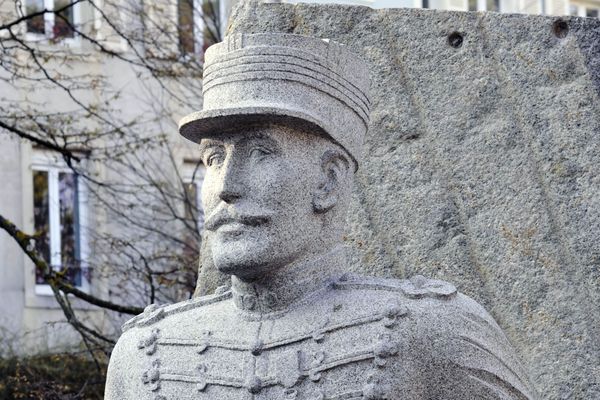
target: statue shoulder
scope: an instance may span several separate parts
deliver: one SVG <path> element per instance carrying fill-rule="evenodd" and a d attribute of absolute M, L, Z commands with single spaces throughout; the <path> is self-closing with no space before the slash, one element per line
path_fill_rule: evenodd
<path fill-rule="evenodd" d="M 152 304 L 146 307 L 142 313 L 127 321 L 122 327 L 123 333 L 134 327 L 146 327 L 151 326 L 169 316 L 184 312 L 190 310 L 208 306 L 231 298 L 231 291 L 224 287 L 220 287 L 214 294 L 193 298 L 189 300 L 173 304 L 161 305 Z"/>
<path fill-rule="evenodd" d="M 181 317 L 177 315 L 189 312 L 220 303 L 232 297 L 230 291 L 221 290 L 215 294 L 196 298 L 174 304 L 160 306 L 152 305 L 145 308 L 144 312 L 125 323 L 122 328 L 122 333 L 111 354 L 107 375 L 105 399 L 110 400 L 116 400 L 140 398 L 138 394 L 144 392 L 143 384 L 153 384 L 157 383 L 152 378 L 152 368 L 156 367 L 155 363 L 160 361 L 154 360 L 150 370 L 148 368 L 146 356 L 154 356 L 158 348 L 159 336 L 166 331 L 172 330 L 170 322 L 164 320 L 170 316 Z"/>
<path fill-rule="evenodd" d="M 471 298 L 459 292 L 453 284 L 442 280 L 432 279 L 419 275 L 403 280 L 361 276 L 357 275 L 345 275 L 334 284 L 337 289 L 352 291 L 372 291 L 374 296 L 387 298 L 388 303 L 399 303 L 424 327 L 431 327 L 423 331 L 429 334 L 435 332 L 439 335 L 451 335 L 456 332 L 457 321 L 463 321 L 468 320 L 472 321 L 467 327 L 484 326 L 488 329 L 496 330 L 500 329 L 494 320 L 482 306 Z"/>
<path fill-rule="evenodd" d="M 352 300 L 359 303 L 364 298 L 364 304 L 396 304 L 384 313 L 386 326 L 390 327 L 392 335 L 400 346 L 413 354 L 418 354 L 414 359 L 423 366 L 425 380 L 439 383 L 429 387 L 429 398 L 458 399 L 537 399 L 536 394 L 514 349 L 491 315 L 478 303 L 470 297 L 460 293 L 451 283 L 419 276 L 404 280 L 375 278 L 353 275 L 347 275 L 334 284 L 336 288 L 353 293 Z M 355 291 L 371 291 L 370 295 L 366 295 Z M 505 394 L 499 398 L 498 393 Z"/>
<path fill-rule="evenodd" d="M 448 300 L 454 298 L 457 294 L 456 287 L 450 283 L 441 280 L 433 279 L 429 279 L 419 275 L 404 280 L 372 277 L 350 274 L 346 274 L 339 279 L 335 284 L 337 289 L 346 290 L 375 290 L 392 292 L 396 292 L 409 299 L 433 299 Z"/>

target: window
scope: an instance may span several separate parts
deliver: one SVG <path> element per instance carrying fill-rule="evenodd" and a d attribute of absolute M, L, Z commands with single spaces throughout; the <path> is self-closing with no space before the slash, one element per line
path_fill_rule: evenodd
<path fill-rule="evenodd" d="M 177 4 L 178 16 L 178 25 L 179 47 L 181 55 L 194 55 L 201 56 L 209 46 L 220 41 L 222 20 L 221 2 L 218 0 L 178 0 Z"/>
<path fill-rule="evenodd" d="M 201 204 L 201 188 L 205 173 L 204 165 L 200 161 L 196 162 L 185 162 L 183 168 L 182 174 L 185 192 L 184 193 L 184 201 L 185 219 L 191 223 L 196 225 L 198 233 L 202 231 L 204 223 L 204 213 Z"/>
<path fill-rule="evenodd" d="M 586 17 L 594 18 L 598 18 L 600 13 L 599 14 L 600 9 L 596 9 L 586 8 Z"/>
<path fill-rule="evenodd" d="M 58 40 L 59 39 L 74 39 L 76 34 L 73 28 L 79 23 L 79 3 L 70 6 L 71 0 L 25 0 L 25 15 L 30 15 L 43 12 L 42 14 L 33 16 L 26 21 L 27 32 L 31 38 L 41 38 Z M 43 10 L 63 10 L 55 13 L 51 12 L 46 12 Z"/>
<path fill-rule="evenodd" d="M 500 11 L 500 4 L 499 0 L 486 0 L 486 10 L 489 11 L 496 11 L 496 12 Z"/>
<path fill-rule="evenodd" d="M 195 54 L 194 21 L 194 13 L 193 0 L 178 0 L 178 20 L 179 42 L 180 50 L 182 54 Z"/>
<path fill-rule="evenodd" d="M 184 258 L 183 260 L 186 265 L 197 265 L 198 257 L 198 247 L 200 243 L 200 236 L 202 232 L 204 224 L 204 215 L 201 203 L 201 188 L 205 173 L 205 169 L 203 165 L 200 161 L 188 161 L 184 162 L 181 174 L 183 185 L 183 207 L 185 223 L 182 239 L 184 242 L 182 255 Z"/>
<path fill-rule="evenodd" d="M 497 12 L 501 11 L 501 4 L 500 0 L 467 0 L 467 7 L 469 11 L 493 11 Z"/>
<path fill-rule="evenodd" d="M 578 6 L 576 5 L 570 4 L 569 7 L 569 15 L 573 16 L 577 16 L 579 13 Z"/>
<path fill-rule="evenodd" d="M 204 218 L 203 211 L 201 207 L 200 192 L 201 184 L 194 182 L 185 182 L 185 197 L 184 201 L 185 213 L 185 219 L 188 221 L 192 221 L 196 223 L 199 233 L 202 229 Z"/>
<path fill-rule="evenodd" d="M 54 270 L 62 272 L 69 282 L 82 289 L 87 290 L 90 278 L 89 269 L 84 261 L 87 255 L 86 235 L 82 231 L 82 221 L 85 216 L 85 194 L 78 176 L 70 170 L 47 164 L 36 163 L 32 168 L 33 188 L 33 223 L 36 236 L 36 250 Z M 46 285 L 40 273 L 36 271 L 36 294 L 51 294 L 50 286 Z"/>
<path fill-rule="evenodd" d="M 27 32 L 32 33 L 44 35 L 45 33 L 45 27 L 44 14 L 34 16 L 27 20 Z M 44 0 L 26 0 L 26 15 L 30 15 L 38 12 L 44 9 Z"/>

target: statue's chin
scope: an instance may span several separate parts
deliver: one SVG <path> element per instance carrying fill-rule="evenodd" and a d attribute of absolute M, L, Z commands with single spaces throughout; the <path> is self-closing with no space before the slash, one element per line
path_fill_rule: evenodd
<path fill-rule="evenodd" d="M 222 273 L 229 275 L 233 275 L 244 281 L 254 281 L 265 277 L 277 270 L 281 267 L 289 263 L 289 259 L 285 258 L 277 257 L 273 251 L 238 252 L 233 251 L 229 252 L 217 252 L 213 251 L 213 261 L 216 269 Z"/>
<path fill-rule="evenodd" d="M 225 274 L 234 275 L 246 281 L 262 278 L 297 259 L 298 259 L 300 251 L 294 246 L 287 246 L 279 242 L 275 242 L 267 240 L 258 241 L 256 240 L 243 240 L 224 242 L 214 240 L 211 246 L 213 262 L 217 270 Z"/>
<path fill-rule="evenodd" d="M 240 277 L 244 277 L 252 275 L 252 266 L 243 265 L 232 263 L 215 263 L 217 270 L 224 274 L 230 275 L 234 275 Z"/>
<path fill-rule="evenodd" d="M 261 274 L 262 267 L 265 264 L 256 259 L 256 254 L 245 254 L 238 252 L 218 252 L 213 251 L 213 263 L 219 272 L 229 275 L 234 275 L 244 280 L 249 280 L 254 279 Z"/>

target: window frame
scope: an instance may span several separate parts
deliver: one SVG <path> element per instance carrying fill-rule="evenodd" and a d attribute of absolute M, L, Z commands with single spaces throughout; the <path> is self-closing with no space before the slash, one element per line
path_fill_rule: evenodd
<path fill-rule="evenodd" d="M 196 223 L 201 234 L 204 227 L 204 212 L 201 199 L 202 195 L 202 186 L 206 172 L 206 168 L 201 161 L 185 160 L 182 166 L 181 178 L 184 185 L 195 185 L 196 200 L 196 207 L 198 211 L 197 219 Z"/>
<path fill-rule="evenodd" d="M 42 42 L 46 43 L 52 41 L 68 46 L 79 46 L 81 43 L 81 37 L 77 32 L 73 31 L 73 37 L 55 37 L 53 32 L 56 16 L 54 12 L 47 12 L 43 14 L 44 20 L 44 34 L 29 32 L 25 21 L 25 40 L 35 42 Z M 76 28 L 81 26 L 81 12 L 80 7 L 81 3 L 77 3 L 72 6 L 73 18 L 73 24 Z M 43 7 L 48 10 L 53 10 L 54 6 L 55 0 L 43 0 Z M 21 7 L 23 16 L 27 16 L 27 0 L 23 0 Z"/>
<path fill-rule="evenodd" d="M 193 53 L 186 53 L 182 51 L 180 43 L 179 30 L 179 22 L 180 18 L 179 11 L 179 0 L 175 3 L 176 11 L 176 16 L 178 31 L 178 48 L 179 56 L 183 58 L 183 59 L 191 57 L 202 58 L 204 55 L 204 31 L 206 28 L 206 24 L 203 15 L 204 0 L 192 0 L 192 17 L 193 35 L 194 49 Z M 227 20 L 224 16 L 225 14 L 225 2 L 222 0 L 214 0 L 216 3 L 216 11 L 218 12 L 219 24 L 219 36 L 222 36 L 223 32 L 223 28 Z"/>
<path fill-rule="evenodd" d="M 74 173 L 74 171 L 58 160 L 53 160 L 49 154 L 34 151 L 29 169 L 29 178 L 32 183 L 32 196 L 34 192 L 33 183 L 33 171 L 44 171 L 48 173 L 48 189 L 49 221 L 50 263 L 52 267 L 58 269 L 62 267 L 61 252 L 60 207 L 58 177 L 60 173 Z M 90 256 L 89 239 L 87 230 L 88 212 L 88 194 L 86 188 L 81 179 L 77 179 L 77 203 L 79 230 L 79 251 L 81 274 L 81 285 L 74 287 L 89 294 L 91 284 L 89 277 L 89 265 L 88 261 Z M 54 296 L 49 284 L 38 284 L 36 280 L 36 272 L 34 269 L 32 278 L 34 285 L 34 294 L 38 296 Z M 33 208 L 33 196 L 30 201 Z"/>
<path fill-rule="evenodd" d="M 504 8 L 505 8 L 502 0 L 497 0 L 493 1 L 496 3 L 497 1 L 497 10 L 489 10 L 488 7 L 488 1 L 486 0 L 476 0 L 476 10 L 471 10 L 474 11 L 483 11 L 500 12 L 504 12 Z M 469 11 L 470 9 L 468 0 L 467 1 L 467 6 L 466 10 Z"/>
<path fill-rule="evenodd" d="M 202 0 L 177 0 L 176 4 L 177 20 L 178 50 L 180 57 L 184 58 L 191 57 L 203 57 L 203 31 L 205 27 L 204 21 L 202 17 L 201 9 L 197 8 L 202 6 Z M 192 53 L 184 52 L 181 45 L 181 35 L 179 23 L 181 18 L 179 1 L 192 1 L 192 23 L 193 33 L 192 37 L 194 49 Z"/>
<path fill-rule="evenodd" d="M 586 5 L 585 10 L 585 17 L 588 18 L 593 18 L 597 19 L 600 18 L 600 7 L 587 7 Z M 592 13 L 596 12 L 596 16 L 589 15 Z"/>

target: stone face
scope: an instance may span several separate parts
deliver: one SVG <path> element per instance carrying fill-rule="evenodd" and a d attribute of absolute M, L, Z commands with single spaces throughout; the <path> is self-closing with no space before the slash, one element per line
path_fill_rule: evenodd
<path fill-rule="evenodd" d="M 231 276 L 231 288 L 170 306 L 149 306 L 143 314 L 129 321 L 110 358 L 105 399 L 285 399 L 310 400 L 361 399 L 447 399 L 534 399 L 538 398 L 514 349 L 492 317 L 474 300 L 458 292 L 452 284 L 418 275 L 406 280 L 364 277 L 348 274 L 348 258 L 342 242 L 361 143 L 367 126 L 360 124 L 360 116 L 369 112 L 350 101 L 355 89 L 366 87 L 367 75 L 355 74 L 366 66 L 344 46 L 307 36 L 272 34 L 238 34 L 217 46 L 219 57 L 206 57 L 204 85 L 207 96 L 204 110 L 185 119 L 179 131 L 199 143 L 198 152 L 206 168 L 202 192 L 208 247 L 215 269 Z M 216 66 L 227 72 L 220 83 L 214 83 Z M 310 71 L 319 73 L 319 79 L 306 77 Z M 297 124 L 298 119 L 306 119 L 310 124 Z M 280 95 L 287 91 L 293 98 Z"/>
<path fill-rule="evenodd" d="M 334 39 L 360 53 L 371 64 L 371 125 L 366 141 L 366 154 L 358 172 L 348 219 L 350 228 L 345 240 L 353 249 L 351 270 L 371 275 L 404 278 L 417 273 L 450 281 L 489 310 L 515 347 L 542 398 L 552 399 L 600 397 L 600 204 L 600 20 L 590 19 L 400 9 L 374 10 L 365 7 L 264 4 L 244 2 L 234 12 L 229 29 L 231 33 L 288 32 Z M 203 276 L 211 275 L 210 259 L 204 261 Z"/>

